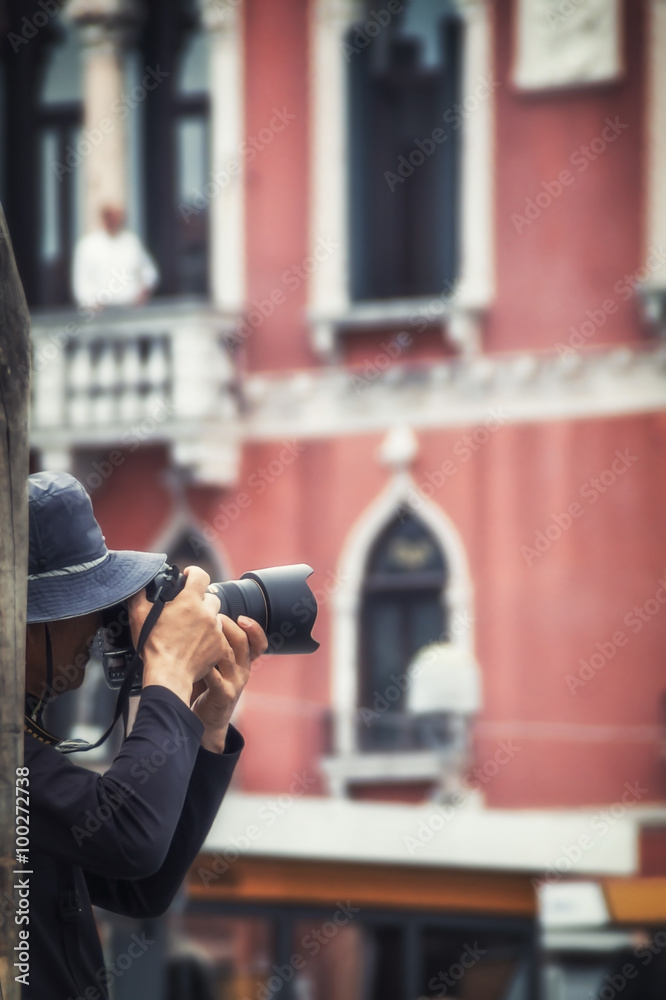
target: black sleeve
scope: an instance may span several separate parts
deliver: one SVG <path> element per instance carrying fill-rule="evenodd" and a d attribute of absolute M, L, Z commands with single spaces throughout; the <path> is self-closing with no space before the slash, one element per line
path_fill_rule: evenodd
<path fill-rule="evenodd" d="M 158 871 L 146 878 L 137 880 L 107 879 L 88 872 L 84 872 L 92 902 L 97 906 L 132 917 L 152 917 L 160 915 L 167 909 L 200 849 L 215 819 L 244 743 L 242 737 L 234 728 L 230 727 L 224 754 L 216 754 L 200 748 L 190 780 L 181 814 L 166 857 Z"/>
<path fill-rule="evenodd" d="M 67 756 L 31 737 L 26 742 L 26 763 L 30 770 L 31 846 L 45 854 L 70 863 L 103 881 L 149 879 L 164 866 L 177 830 L 190 848 L 203 833 L 203 822 L 188 831 L 187 817 L 195 816 L 194 799 L 210 796 L 217 809 L 241 749 L 219 756 L 199 749 L 204 726 L 184 702 L 164 686 L 150 685 L 142 693 L 134 726 L 108 771 L 103 776 L 73 763 Z M 206 817 L 208 804 L 203 802 Z"/>

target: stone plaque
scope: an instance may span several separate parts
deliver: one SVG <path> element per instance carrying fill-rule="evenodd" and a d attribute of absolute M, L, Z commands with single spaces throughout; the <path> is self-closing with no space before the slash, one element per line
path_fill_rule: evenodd
<path fill-rule="evenodd" d="M 621 52 L 620 7 L 619 0 L 517 0 L 516 42 L 514 72 L 514 83 L 522 89 L 533 90 L 595 83 L 616 79 L 621 71 Z"/>

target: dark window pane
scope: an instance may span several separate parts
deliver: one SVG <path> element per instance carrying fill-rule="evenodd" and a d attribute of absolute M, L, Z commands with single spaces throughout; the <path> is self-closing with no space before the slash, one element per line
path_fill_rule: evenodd
<path fill-rule="evenodd" d="M 352 297 L 356 300 L 437 294 L 455 278 L 457 267 L 457 195 L 460 128 L 453 109 L 459 97 L 461 31 L 457 19 L 445 14 L 446 4 L 420 13 L 432 19 L 431 37 L 425 41 L 406 32 L 408 9 L 364 48 L 355 47 L 354 31 L 350 32 L 350 113 L 351 179 L 350 218 L 352 237 Z"/>
<path fill-rule="evenodd" d="M 345 917 L 335 913 L 339 925 L 330 920 L 311 918 L 297 919 L 294 924 L 293 945 L 289 964 L 293 970 L 293 981 L 290 997 L 297 1000 L 366 1000 L 365 984 L 366 974 L 366 939 L 365 928 L 356 920 L 343 924 Z M 283 979 L 287 979 L 291 973 L 288 965 L 283 971 Z"/>
<path fill-rule="evenodd" d="M 464 1000 L 528 1000 L 528 978 L 525 974 L 525 966 L 528 956 L 526 939 L 507 933 L 431 927 L 424 929 L 422 936 L 422 978 L 419 995 L 425 998 L 448 997 Z"/>
<path fill-rule="evenodd" d="M 160 272 L 159 295 L 206 294 L 208 289 L 208 210 L 210 185 L 209 138 L 209 103 L 207 91 L 207 39 L 198 21 L 196 5 L 187 0 L 146 0 L 146 17 L 141 44 L 143 57 L 148 65 L 160 65 L 169 75 L 151 94 L 144 107 L 145 137 L 144 188 L 148 244 L 157 261 Z"/>
<path fill-rule="evenodd" d="M 361 748 L 370 751 L 420 748 L 431 745 L 431 735 L 424 734 L 416 718 L 405 713 L 405 693 L 407 686 L 407 670 L 416 653 L 424 646 L 442 639 L 446 632 L 446 619 L 443 601 L 446 572 L 443 554 L 435 538 L 416 516 L 404 512 L 383 531 L 370 554 L 362 599 L 360 653 L 361 674 L 359 686 L 360 706 L 370 711 L 360 713 L 358 736 Z M 446 731 L 438 735 L 439 742 L 446 741 Z"/>
<path fill-rule="evenodd" d="M 243 997 L 256 998 L 273 994 L 269 985 L 279 960 L 277 950 L 277 922 L 271 918 L 237 916 L 232 919 L 215 913 L 202 914 L 188 914 L 185 918 L 185 946 L 190 943 L 190 969 L 183 969 L 181 974 L 193 982 L 205 980 L 206 988 L 216 1000 L 238 1000 Z M 182 993 L 172 989 L 168 1000 L 206 1000 L 207 994 L 194 991 Z M 191 963 L 196 963 L 198 967 L 195 981 Z"/>

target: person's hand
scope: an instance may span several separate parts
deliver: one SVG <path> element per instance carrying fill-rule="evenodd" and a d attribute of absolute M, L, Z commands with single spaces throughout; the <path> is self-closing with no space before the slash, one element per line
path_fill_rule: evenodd
<path fill-rule="evenodd" d="M 222 631 L 222 616 L 218 614 L 220 601 L 213 595 L 205 593 L 211 579 L 200 567 L 189 567 L 184 571 L 187 578 L 184 588 L 173 601 L 166 603 L 157 621 L 149 634 L 141 655 L 144 663 L 143 685 L 156 684 L 169 688 L 189 706 L 193 684 L 206 676 L 217 663 L 228 657 L 229 644 Z M 145 597 L 145 591 L 141 591 L 128 601 L 133 642 L 136 646 L 143 623 L 152 605 Z"/>
<path fill-rule="evenodd" d="M 191 708 L 203 723 L 205 728 L 202 745 L 206 749 L 216 752 L 223 752 L 229 723 L 234 709 L 249 678 L 251 663 L 267 649 L 267 640 L 265 634 L 257 622 L 241 615 L 236 623 L 224 614 L 217 617 L 222 623 L 224 646 L 224 655 L 195 688 Z"/>

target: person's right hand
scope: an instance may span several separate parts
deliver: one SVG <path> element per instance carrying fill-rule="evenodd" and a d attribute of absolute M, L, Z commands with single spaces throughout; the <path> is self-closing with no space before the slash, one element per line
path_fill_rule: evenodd
<path fill-rule="evenodd" d="M 141 654 L 144 665 L 143 685 L 156 684 L 167 687 L 180 697 L 189 707 L 193 684 L 207 675 L 222 658 L 227 645 L 223 632 L 218 598 L 205 592 L 211 578 L 201 568 L 193 566 L 185 569 L 186 583 L 184 588 L 173 601 L 166 603 L 157 621 L 149 634 Z M 152 605 L 146 598 L 144 590 L 130 598 L 128 603 L 133 641 L 136 646 L 143 623 Z"/>

